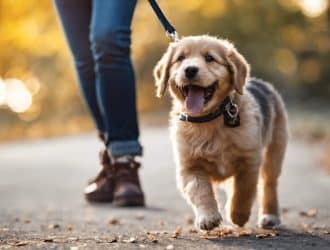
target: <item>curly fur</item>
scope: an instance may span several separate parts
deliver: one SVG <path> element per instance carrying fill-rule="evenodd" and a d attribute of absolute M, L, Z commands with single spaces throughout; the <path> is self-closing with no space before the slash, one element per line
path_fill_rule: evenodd
<path fill-rule="evenodd" d="M 222 219 L 214 193 L 214 186 L 230 177 L 233 178 L 232 191 L 229 199 L 228 212 L 230 221 L 239 226 L 243 226 L 248 220 L 256 192 L 259 174 L 261 176 L 260 227 L 267 227 L 279 223 L 279 209 L 277 193 L 277 181 L 280 174 L 288 138 L 287 116 L 283 102 L 277 91 L 269 84 L 257 79 L 249 79 L 250 67 L 244 58 L 230 42 L 210 36 L 195 36 L 184 38 L 177 42 L 171 43 L 167 51 L 155 67 L 155 75 L 158 96 L 162 96 L 168 88 L 173 101 L 173 105 L 171 113 L 171 136 L 177 169 L 177 184 L 187 201 L 191 204 L 196 216 L 196 226 L 203 230 L 209 230 L 219 225 Z M 224 126 L 223 115 L 207 123 L 193 123 L 178 121 L 179 112 L 185 112 L 184 99 L 178 87 L 191 83 L 184 75 L 185 68 L 192 65 L 199 68 L 198 75 L 193 83 L 202 87 L 208 87 L 212 82 L 217 81 L 216 89 L 211 100 L 204 105 L 200 115 L 206 114 L 215 110 L 226 96 L 231 96 L 232 100 L 238 105 L 240 111 L 241 125 L 235 128 Z M 210 54 L 216 59 L 212 62 L 205 62 L 205 54 Z M 179 55 L 184 55 L 184 60 L 178 60 Z"/>

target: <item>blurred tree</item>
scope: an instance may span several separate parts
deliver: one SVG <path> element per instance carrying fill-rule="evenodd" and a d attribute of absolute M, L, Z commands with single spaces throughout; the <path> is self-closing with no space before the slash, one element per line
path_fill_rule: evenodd
<path fill-rule="evenodd" d="M 316 103 L 330 100 L 330 66 L 329 59 L 330 43 L 329 39 L 330 31 L 329 26 L 330 22 L 328 4 L 327 0 L 257 0 L 253 1 L 237 0 L 183 0 L 179 1 L 171 0 L 165 1 L 159 0 L 160 5 L 176 27 L 181 35 L 189 35 L 208 34 L 222 37 L 231 40 L 252 65 L 252 74 L 276 84 L 287 100 L 296 103 Z M 24 128 L 19 134 L 26 133 L 27 124 L 32 128 L 31 124 L 41 130 L 41 124 L 55 124 L 53 131 L 66 124 L 68 120 L 77 117 L 87 120 L 88 125 L 82 127 L 90 127 L 90 122 L 85 109 L 79 96 L 71 60 L 62 32 L 56 18 L 51 1 L 32 1 L 0 0 L 0 79 L 16 78 L 22 80 L 33 95 L 33 103 L 26 112 L 16 114 L 3 106 L 0 110 L 1 126 Z M 139 1 L 133 22 L 133 55 L 138 82 L 139 98 L 139 108 L 143 111 L 153 110 L 164 105 L 164 101 L 157 100 L 154 96 L 152 69 L 167 47 L 168 42 L 160 25 L 147 1 Z M 80 130 L 82 122 L 69 131 Z"/>

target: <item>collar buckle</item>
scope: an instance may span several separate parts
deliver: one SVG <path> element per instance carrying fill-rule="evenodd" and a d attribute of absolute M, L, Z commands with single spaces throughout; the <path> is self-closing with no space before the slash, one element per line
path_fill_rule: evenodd
<path fill-rule="evenodd" d="M 179 118 L 181 121 L 188 121 L 188 115 L 184 113 L 180 113 Z"/>

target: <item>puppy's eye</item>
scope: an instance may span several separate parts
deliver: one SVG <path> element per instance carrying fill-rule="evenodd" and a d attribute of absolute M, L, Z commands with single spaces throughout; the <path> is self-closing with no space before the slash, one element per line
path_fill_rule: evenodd
<path fill-rule="evenodd" d="M 215 61 L 214 57 L 208 54 L 206 55 L 205 56 L 205 61 L 207 62 L 211 62 Z"/>
<path fill-rule="evenodd" d="M 185 57 L 184 55 L 180 55 L 177 59 L 177 61 L 182 61 L 186 58 Z"/>

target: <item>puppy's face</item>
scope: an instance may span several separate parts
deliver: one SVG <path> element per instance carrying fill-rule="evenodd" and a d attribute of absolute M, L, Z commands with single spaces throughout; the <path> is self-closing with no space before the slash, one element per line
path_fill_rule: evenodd
<path fill-rule="evenodd" d="M 181 110 L 192 116 L 197 116 L 211 111 L 217 108 L 222 101 L 234 88 L 238 93 L 242 94 L 244 85 L 249 73 L 249 67 L 244 59 L 229 42 L 209 36 L 196 36 L 194 37 L 186 37 L 177 42 L 170 44 L 169 48 L 157 65 L 154 72 L 156 80 L 158 96 L 162 96 L 168 87 L 173 98 L 175 98 L 181 106 Z"/>

